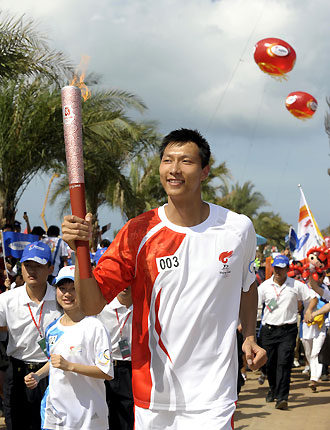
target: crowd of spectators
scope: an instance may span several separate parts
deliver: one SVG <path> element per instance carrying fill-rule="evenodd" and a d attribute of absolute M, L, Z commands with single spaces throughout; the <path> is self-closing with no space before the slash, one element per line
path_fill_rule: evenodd
<path fill-rule="evenodd" d="M 309 279 L 295 279 L 287 276 L 289 265 L 292 261 L 289 249 L 280 251 L 275 247 L 264 246 L 263 250 L 257 249 L 255 264 L 256 280 L 258 284 L 259 302 L 257 325 L 258 343 L 267 350 L 268 358 L 267 364 L 260 370 L 259 384 L 263 385 L 268 378 L 269 387 L 266 402 L 274 402 L 277 409 L 288 409 L 291 367 L 297 367 L 310 378 L 309 387 L 311 391 L 316 392 L 320 381 L 329 381 L 328 358 L 319 361 L 319 354 L 325 341 L 329 325 L 328 313 L 330 306 L 324 308 L 322 321 L 315 324 L 312 320 L 322 313 L 319 310 L 327 301 L 315 292 Z M 125 291 L 104 309 L 99 317 L 111 336 L 115 379 L 105 381 L 105 392 L 109 414 L 109 428 L 129 430 L 134 426 L 131 379 L 132 375 L 130 351 L 132 308 L 130 291 Z M 21 378 L 29 374 L 46 376 L 41 369 L 46 365 L 45 358 L 35 361 L 33 355 L 17 358 L 10 354 L 17 339 L 9 339 L 12 344 L 8 354 L 8 334 L 3 329 L 0 333 L 0 413 L 5 413 L 8 430 L 21 427 L 23 422 L 12 420 L 12 413 L 16 414 L 17 407 L 4 399 L 7 394 L 8 398 L 13 394 L 5 387 L 8 382 L 8 368 L 11 373 L 11 383 L 17 384 L 15 371 L 25 365 L 24 374 L 19 373 Z M 50 251 L 46 261 L 51 270 L 47 277 L 47 291 L 54 282 L 58 287 L 63 284 L 56 280 L 62 268 L 74 265 L 75 255 L 61 238 L 59 226 L 50 226 L 46 231 L 40 226 L 30 227 L 28 216 L 25 212 L 24 217 L 26 224 L 25 233 L 37 235 L 38 242 L 47 245 Z M 10 256 L 0 259 L 0 292 L 26 286 L 28 273 L 23 260 L 23 274 L 21 261 Z M 248 377 L 248 366 L 241 350 L 242 338 L 240 327 L 237 332 L 240 369 L 238 377 L 238 394 Z M 39 395 L 27 396 L 27 403 L 37 404 L 37 411 L 47 386 L 46 377 L 43 384 L 39 383 L 39 376 L 29 377 L 27 385 L 33 388 L 39 385 Z M 92 266 L 96 266 L 100 258 L 112 242 L 104 238 L 90 255 Z M 319 278 L 318 285 L 323 289 L 329 290 L 330 282 L 330 270 Z M 0 325 L 5 327 L 13 324 L 12 319 L 2 316 L 7 305 L 0 303 Z M 5 224 L 1 231 L 22 232 L 20 221 L 15 221 L 13 225 Z M 267 257 L 271 264 L 271 277 L 267 278 L 266 263 Z M 58 318 L 61 314 L 55 305 L 49 309 Z M 33 421 L 34 417 L 31 422 L 31 429 L 37 428 L 39 421 Z M 21 396 L 17 396 L 20 402 L 24 401 Z M 37 306 L 35 316 L 41 309 Z M 42 296 L 37 305 L 44 301 Z M 23 390 L 21 383 L 18 389 Z M 30 408 L 28 414 L 33 415 Z"/>

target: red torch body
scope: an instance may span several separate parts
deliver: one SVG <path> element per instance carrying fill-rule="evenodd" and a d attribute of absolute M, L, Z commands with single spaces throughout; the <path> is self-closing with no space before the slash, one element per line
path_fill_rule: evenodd
<path fill-rule="evenodd" d="M 77 87 L 71 86 L 67 86 L 61 89 L 64 135 L 69 185 L 72 214 L 84 219 L 86 214 L 84 174 L 83 155 L 82 125 L 81 104 L 81 90 Z M 89 247 L 89 243 L 85 241 L 76 241 L 77 251 L 77 256 L 79 264 L 79 270 L 81 279 L 87 279 L 92 276 L 91 269 Z"/>

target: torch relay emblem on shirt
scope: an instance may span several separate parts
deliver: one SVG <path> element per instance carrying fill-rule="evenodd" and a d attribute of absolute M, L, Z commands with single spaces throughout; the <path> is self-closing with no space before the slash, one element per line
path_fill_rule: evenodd
<path fill-rule="evenodd" d="M 233 255 L 233 251 L 224 251 L 226 252 L 222 252 L 219 257 L 219 261 L 220 261 L 225 264 L 227 263 L 229 258 Z"/>
<path fill-rule="evenodd" d="M 222 264 L 223 262 L 223 267 L 221 269 L 219 273 L 222 275 L 228 276 L 231 272 L 229 268 L 228 260 L 233 254 L 233 250 L 231 251 L 225 251 L 219 254 L 219 260 Z"/>

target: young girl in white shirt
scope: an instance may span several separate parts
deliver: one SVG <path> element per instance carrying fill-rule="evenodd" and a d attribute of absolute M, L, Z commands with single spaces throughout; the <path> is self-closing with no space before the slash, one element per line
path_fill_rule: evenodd
<path fill-rule="evenodd" d="M 46 331 L 46 341 L 47 351 L 50 358 L 46 365 L 35 373 L 28 374 L 25 378 L 26 385 L 31 389 L 35 388 L 40 380 L 49 374 L 49 385 L 42 402 L 41 407 L 42 429 L 53 430 L 59 429 L 104 430 L 108 429 L 108 408 L 106 402 L 104 380 L 110 380 L 113 376 L 113 369 L 111 355 L 111 342 L 109 334 L 101 322 L 94 317 L 85 317 L 78 305 L 74 283 L 74 266 L 67 266 L 61 269 L 55 281 L 58 304 L 62 307 L 64 314 L 60 318 L 49 325 Z"/>

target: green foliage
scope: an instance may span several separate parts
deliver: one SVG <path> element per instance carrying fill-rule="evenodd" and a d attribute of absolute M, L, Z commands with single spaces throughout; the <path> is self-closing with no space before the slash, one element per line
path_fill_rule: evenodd
<path fill-rule="evenodd" d="M 164 204 L 167 202 L 167 196 L 160 182 L 159 167 L 160 162 L 158 153 L 153 152 L 148 154 L 143 154 L 133 160 L 130 166 L 130 171 L 129 180 L 136 199 L 135 204 L 131 205 L 127 201 L 123 206 L 122 210 L 126 218 L 129 219 L 139 214 Z"/>
<path fill-rule="evenodd" d="M 59 164 L 65 160 L 63 140 L 59 82 L 65 78 L 71 71 L 70 64 L 62 53 L 50 49 L 46 40 L 43 36 L 36 32 L 33 21 L 22 17 L 17 19 L 5 15 L 0 10 L 0 185 L 0 196 L 2 208 L 2 216 L 8 222 L 13 222 L 18 201 L 32 178 L 39 172 L 58 168 Z"/>
<path fill-rule="evenodd" d="M 260 212 L 253 220 L 253 222 L 256 232 L 267 239 L 267 245 L 276 245 L 280 249 L 285 249 L 285 237 L 289 231 L 289 225 L 283 221 L 279 214 L 275 214 L 272 212 Z"/>
<path fill-rule="evenodd" d="M 23 17 L 17 18 L 7 16 L 0 12 L 0 79 L 14 79 L 22 75 L 31 77 L 38 75 L 39 78 L 43 77 L 58 82 L 58 78 L 70 71 L 70 64 L 62 53 L 50 49 L 46 39 L 40 34 L 36 32 L 34 24 L 32 20 L 28 20 Z"/>
<path fill-rule="evenodd" d="M 324 229 L 321 230 L 321 232 L 323 236 L 323 237 L 330 236 L 330 225 Z"/>
<path fill-rule="evenodd" d="M 16 81 L 3 79 L 0 84 L 0 191 L 3 202 L 3 215 L 7 222 L 13 222 L 17 204 L 27 185 L 38 172 L 53 169 L 58 165 L 58 160 L 65 160 L 62 126 L 62 117 L 59 88 L 52 87 L 45 81 L 41 81 L 37 78 L 27 82 L 22 78 Z"/>
<path fill-rule="evenodd" d="M 222 163 L 217 166 L 215 164 L 215 160 L 211 155 L 210 162 L 210 170 L 208 178 L 202 183 L 202 196 L 203 200 L 212 203 L 217 204 L 218 198 L 218 192 L 221 192 L 222 186 L 227 186 L 227 179 L 232 178 L 225 162 Z M 222 184 L 216 185 L 215 182 L 219 183 L 219 179 Z"/>
<path fill-rule="evenodd" d="M 235 212 L 244 214 L 252 219 L 256 216 L 259 209 L 263 206 L 267 205 L 267 203 L 263 196 L 260 192 L 253 191 L 254 185 L 250 181 L 246 181 L 241 187 L 237 182 L 230 190 L 227 184 L 222 185 L 220 188 L 222 195 L 221 197 L 217 199 L 217 203 L 222 206 L 227 208 Z"/>

